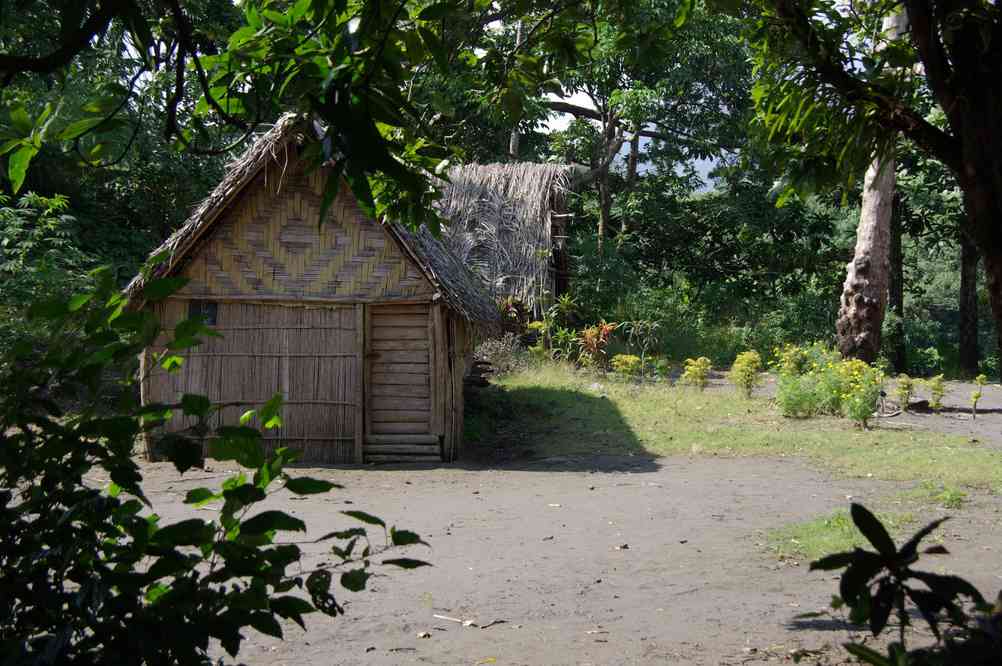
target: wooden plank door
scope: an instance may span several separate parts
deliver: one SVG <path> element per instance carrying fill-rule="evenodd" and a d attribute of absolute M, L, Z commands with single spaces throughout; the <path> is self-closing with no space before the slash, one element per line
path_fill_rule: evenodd
<path fill-rule="evenodd" d="M 429 304 L 410 304 L 406 305 L 375 305 L 366 307 L 366 414 L 365 460 L 372 461 L 441 459 L 439 434 L 433 431 L 435 386 L 432 381 L 432 359 L 433 353 Z"/>

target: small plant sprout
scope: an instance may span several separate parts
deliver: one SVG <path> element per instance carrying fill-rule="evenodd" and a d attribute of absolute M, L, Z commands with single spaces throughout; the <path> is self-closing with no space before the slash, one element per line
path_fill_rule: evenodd
<path fill-rule="evenodd" d="M 974 391 L 971 392 L 970 397 L 972 409 L 972 420 L 976 419 L 977 407 L 979 401 L 982 397 L 982 389 L 987 383 L 987 376 L 983 374 L 978 374 L 975 380 L 977 387 Z"/>
<path fill-rule="evenodd" d="M 930 392 L 930 399 L 929 404 L 931 409 L 937 413 L 942 409 L 942 400 L 945 394 L 945 384 L 943 374 L 938 374 L 926 380 L 926 384 Z"/>
<path fill-rule="evenodd" d="M 897 379 L 894 395 L 898 400 L 902 411 L 907 412 L 915 388 L 914 381 L 905 373 L 900 373 Z"/>
<path fill-rule="evenodd" d="M 762 367 L 762 360 L 760 354 L 756 351 L 746 351 L 737 355 L 728 376 L 729 380 L 748 398 L 750 398 L 755 385 L 759 384 Z"/>
<path fill-rule="evenodd" d="M 702 356 L 696 359 L 688 358 L 684 361 L 684 370 L 680 378 L 681 383 L 698 388 L 701 391 L 705 389 L 709 382 L 709 374 L 712 369 L 712 364 L 709 358 Z"/>

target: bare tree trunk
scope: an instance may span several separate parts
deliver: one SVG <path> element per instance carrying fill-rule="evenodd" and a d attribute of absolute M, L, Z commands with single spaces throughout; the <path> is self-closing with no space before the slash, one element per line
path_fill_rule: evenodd
<path fill-rule="evenodd" d="M 889 273 L 890 230 L 895 186 L 895 161 L 893 153 L 885 156 L 877 155 L 865 174 L 862 206 L 853 261 L 848 264 L 836 327 L 837 345 L 843 356 L 874 362 L 880 351 L 882 326 L 887 304 Z M 892 37 L 907 29 L 907 16 L 902 12 L 884 18 L 881 30 Z"/>
<path fill-rule="evenodd" d="M 610 226 L 611 209 L 612 201 L 609 183 L 609 172 L 607 167 L 601 174 L 597 181 L 597 186 L 599 197 L 599 217 L 597 231 L 597 245 L 599 252 L 603 250 L 605 236 Z"/>
<path fill-rule="evenodd" d="M 897 315 L 893 325 L 892 346 L 889 356 L 896 372 L 901 373 L 907 372 L 907 355 L 904 332 L 904 281 L 901 212 L 901 201 L 899 196 L 895 196 L 892 209 L 890 237 L 889 261 L 888 308 Z"/>
<path fill-rule="evenodd" d="M 895 184 L 895 163 L 893 157 L 886 156 L 875 159 L 868 169 L 864 180 L 863 199 L 854 257 L 847 267 L 847 276 L 844 284 L 839 316 L 836 325 L 837 345 L 843 356 L 857 358 L 870 362 L 875 361 L 880 351 L 881 329 L 886 308 L 889 272 L 890 226 Z"/>
<path fill-rule="evenodd" d="M 961 270 L 959 296 L 959 363 L 962 374 L 968 377 L 973 377 L 979 373 L 980 355 L 978 332 L 977 272 L 979 261 L 979 257 L 976 246 L 966 233 L 960 232 L 960 258 Z"/>
<path fill-rule="evenodd" d="M 636 184 L 638 173 L 639 142 L 640 140 L 639 127 L 636 127 L 632 136 L 627 161 L 626 184 L 626 191 L 627 195 L 633 192 Z M 629 222 L 629 216 L 624 214 L 621 221 L 621 233 L 625 234 L 628 230 Z"/>

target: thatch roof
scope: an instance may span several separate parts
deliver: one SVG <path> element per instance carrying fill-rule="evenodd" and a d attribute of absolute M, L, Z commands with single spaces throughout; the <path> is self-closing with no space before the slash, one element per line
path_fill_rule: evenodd
<path fill-rule="evenodd" d="M 310 129 L 306 121 L 292 114 L 286 114 L 227 168 L 225 177 L 195 210 L 189 219 L 149 256 L 163 258 L 153 271 L 154 276 L 164 276 L 172 274 L 233 200 L 271 162 L 286 163 L 288 158 L 284 153 L 290 141 L 301 142 Z M 448 247 L 423 227 L 415 233 L 394 222 L 385 226 L 408 255 L 415 261 L 449 307 L 466 320 L 482 325 L 493 326 L 499 323 L 499 311 L 478 279 Z M 144 282 L 143 275 L 137 275 L 125 289 L 130 297 L 138 296 Z"/>
<path fill-rule="evenodd" d="M 553 164 L 520 162 L 504 164 L 468 165 L 451 169 L 448 183 L 444 184 L 440 212 L 449 223 L 443 232 L 443 238 L 459 259 L 478 273 L 494 297 L 512 295 L 533 310 L 544 296 L 552 297 L 555 291 L 552 264 L 554 215 L 563 214 L 566 197 L 576 174 L 575 167 Z"/>

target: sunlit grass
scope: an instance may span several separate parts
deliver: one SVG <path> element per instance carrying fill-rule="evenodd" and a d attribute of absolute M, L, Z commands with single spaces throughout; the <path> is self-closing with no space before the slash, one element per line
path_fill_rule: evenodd
<path fill-rule="evenodd" d="M 768 531 L 768 542 L 771 549 L 782 559 L 795 559 L 810 561 L 829 554 L 861 547 L 872 550 L 873 548 L 856 528 L 848 512 L 840 510 L 826 516 Z M 900 541 L 917 522 L 913 514 L 887 514 L 879 513 L 878 517 L 894 538 Z"/>
<path fill-rule="evenodd" d="M 502 391 L 492 392 L 485 409 L 471 410 L 468 433 L 473 441 L 489 445 L 497 436 L 532 449 L 535 455 L 635 454 L 644 453 L 656 455 L 799 456 L 842 475 L 890 480 L 925 481 L 944 488 L 968 487 L 1002 491 L 1002 453 L 956 436 L 920 431 L 881 430 L 877 421 L 873 430 L 860 431 L 846 420 L 826 417 L 800 420 L 782 418 L 768 399 L 743 397 L 733 387 L 699 390 L 660 383 L 640 385 L 620 378 L 576 371 L 569 367 L 548 364 L 499 378 Z"/>

